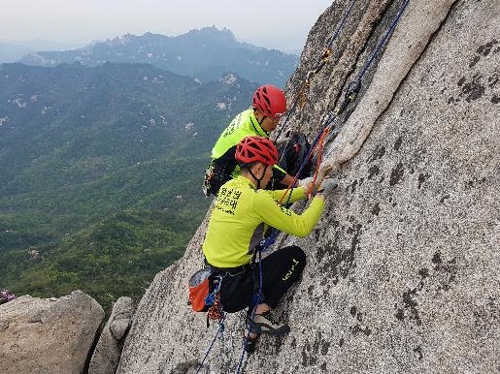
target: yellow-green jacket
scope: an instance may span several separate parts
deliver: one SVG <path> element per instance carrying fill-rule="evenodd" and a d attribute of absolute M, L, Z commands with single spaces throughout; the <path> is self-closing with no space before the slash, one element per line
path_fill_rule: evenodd
<path fill-rule="evenodd" d="M 247 136 L 254 136 L 256 135 L 268 138 L 269 134 L 264 131 L 255 117 L 253 109 L 248 109 L 238 114 L 231 122 L 225 130 L 224 130 L 215 144 L 212 150 L 211 159 L 219 159 L 231 148 L 236 146 L 241 140 Z"/>
<path fill-rule="evenodd" d="M 324 199 L 317 197 L 313 198 L 307 209 L 300 215 L 278 204 L 285 190 L 270 191 L 258 189 L 244 176 L 239 176 L 224 184 L 219 191 L 207 230 L 206 237 L 202 247 L 205 256 L 209 264 L 221 268 L 230 268 L 245 265 L 251 261 L 253 250 L 264 236 L 265 230 L 270 226 L 295 236 L 304 237 L 310 233 L 319 219 L 324 206 Z M 292 189 L 291 203 L 306 197 L 304 187 Z M 288 202 L 288 196 L 282 199 L 284 203 Z"/>
<path fill-rule="evenodd" d="M 210 189 L 210 193 L 216 195 L 220 187 L 227 181 L 234 177 L 238 176 L 240 171 L 238 163 L 235 158 L 236 145 L 247 136 L 260 136 L 268 138 L 269 134 L 261 127 L 256 118 L 253 109 L 249 109 L 239 113 L 222 133 L 212 149 L 211 159 L 212 157 L 211 165 L 214 171 L 212 178 Z M 281 181 L 286 174 L 286 171 L 278 165 L 273 166 L 273 180 L 277 182 Z"/>

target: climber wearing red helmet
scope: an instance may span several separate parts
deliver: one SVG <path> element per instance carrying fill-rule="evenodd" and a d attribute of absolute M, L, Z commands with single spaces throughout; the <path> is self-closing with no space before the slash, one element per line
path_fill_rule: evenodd
<path fill-rule="evenodd" d="M 267 132 L 274 130 L 279 122 L 280 117 L 284 115 L 286 110 L 286 98 L 283 92 L 277 87 L 270 85 L 265 85 L 260 87 L 255 91 L 252 102 L 252 107 L 260 112 L 265 117 L 269 118 L 271 122 L 268 126 Z"/>
<path fill-rule="evenodd" d="M 272 175 L 272 168 L 278 161 L 278 152 L 274 144 L 268 139 L 255 136 L 250 136 L 243 139 L 237 146 L 235 154 L 235 158 L 241 166 L 242 165 L 247 170 L 257 183 L 256 187 L 260 190 L 262 181 L 267 174 L 267 170 L 271 171 L 268 175 Z M 259 178 L 252 172 L 252 168 L 247 167 L 246 165 L 251 165 L 255 163 L 259 163 L 264 165 L 264 169 Z M 265 180 L 263 183 L 264 188 L 266 187 L 270 180 Z"/>
<path fill-rule="evenodd" d="M 286 111 L 286 97 L 282 90 L 272 85 L 263 85 L 255 91 L 252 101 L 252 108 L 246 110 L 240 113 L 236 116 L 222 133 L 212 149 L 211 161 L 206 173 L 203 191 L 208 198 L 210 194 L 217 195 L 219 187 L 234 176 L 238 174 L 237 166 L 237 161 L 235 157 L 236 146 L 240 140 L 247 136 L 259 136 L 268 138 L 271 132 L 278 126 L 280 119 Z M 294 178 L 276 165 L 273 169 L 273 180 L 288 186 L 293 182 Z"/>
<path fill-rule="evenodd" d="M 270 191 L 264 189 L 273 177 L 272 168 L 278 160 L 278 153 L 274 144 L 265 137 L 251 136 L 243 139 L 236 147 L 235 157 L 241 169 L 241 174 L 225 183 L 220 189 L 208 225 L 204 242 L 202 248 L 207 266 L 212 272 L 212 282 L 220 281 L 220 302 L 224 311 L 230 313 L 249 308 L 248 329 L 248 338 L 245 343 L 245 351 L 253 352 L 258 336 L 262 333 L 273 335 L 283 335 L 289 331 L 289 326 L 274 322 L 270 315 L 270 310 L 276 306 L 283 295 L 300 276 L 306 263 L 306 256 L 300 247 L 294 245 L 279 249 L 263 259 L 260 265 L 252 266 L 252 256 L 258 244 L 264 237 L 268 228 L 273 227 L 292 235 L 304 237 L 310 233 L 319 219 L 324 206 L 325 197 L 333 190 L 334 184 L 329 179 L 322 182 L 318 192 L 311 200 L 309 205 L 302 214 L 298 214 L 282 206 L 277 202 L 285 195 L 283 201 L 295 201 L 307 198 L 307 186 L 295 188 L 291 191 L 282 190 Z M 254 298 L 255 288 L 259 288 L 258 279 L 262 279 L 261 289 L 262 293 L 259 299 Z"/>

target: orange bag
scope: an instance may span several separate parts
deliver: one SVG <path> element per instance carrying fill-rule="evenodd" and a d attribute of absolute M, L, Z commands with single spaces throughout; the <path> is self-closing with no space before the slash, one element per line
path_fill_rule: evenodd
<path fill-rule="evenodd" d="M 201 269 L 192 275 L 189 281 L 189 299 L 188 304 L 190 304 L 193 310 L 197 312 L 204 312 L 208 310 L 211 305 L 206 305 L 206 299 L 210 292 L 210 281 L 211 271 L 208 269 Z"/>

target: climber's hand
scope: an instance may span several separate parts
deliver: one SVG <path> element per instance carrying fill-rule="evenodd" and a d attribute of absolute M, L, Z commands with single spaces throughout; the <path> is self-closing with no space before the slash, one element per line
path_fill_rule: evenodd
<path fill-rule="evenodd" d="M 313 177 L 305 177 L 307 178 L 299 179 L 297 182 L 297 187 L 305 187 L 309 189 L 311 186 L 312 181 L 313 183 Z"/>
<path fill-rule="evenodd" d="M 337 180 L 333 178 L 325 178 L 322 182 L 316 194 L 324 196 L 325 198 L 331 194 L 337 185 Z"/>
<path fill-rule="evenodd" d="M 320 180 L 329 176 L 333 174 L 337 168 L 334 164 L 327 161 L 324 161 L 320 166 L 318 175 Z"/>

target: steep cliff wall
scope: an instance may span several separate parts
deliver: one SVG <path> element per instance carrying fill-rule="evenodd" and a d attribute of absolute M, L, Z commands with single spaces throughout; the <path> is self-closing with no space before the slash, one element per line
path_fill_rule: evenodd
<path fill-rule="evenodd" d="M 258 351 L 247 360 L 244 373 L 500 373 L 500 245 L 500 34 L 500 7 L 498 1 L 421 0 L 410 2 L 387 45 L 364 77 L 358 98 L 338 121 L 339 135 L 327 143 L 325 163 L 333 167 L 340 181 L 334 196 L 330 198 L 317 229 L 307 239 L 281 238 L 284 243 L 299 243 L 310 257 L 302 280 L 285 299 L 276 313 L 290 324 L 292 332 L 285 338 L 262 337 Z M 187 278 L 202 265 L 200 248 L 206 224 L 206 219 L 188 246 L 185 256 L 173 266 L 158 274 L 140 304 L 121 357 L 118 373 L 195 373 L 218 326 L 207 328 L 204 315 L 192 313 L 187 305 Z M 303 112 L 294 114 L 290 124 L 299 125 L 314 139 L 327 111 L 340 107 L 347 85 L 357 78 L 398 11 L 400 1 L 373 0 L 357 3 L 335 45 L 331 59 L 312 80 Z M 289 98 L 295 95 L 308 71 L 315 66 L 350 1 L 343 0 L 330 6 L 312 28 L 298 68 L 287 84 Z M 228 315 L 223 340 L 217 338 L 202 372 L 234 373 L 240 359 L 243 315 Z"/>

